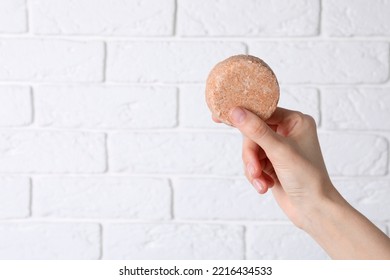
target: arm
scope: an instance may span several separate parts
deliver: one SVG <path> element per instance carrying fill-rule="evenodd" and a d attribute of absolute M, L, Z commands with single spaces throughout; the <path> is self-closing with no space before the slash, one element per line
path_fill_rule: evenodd
<path fill-rule="evenodd" d="M 304 230 L 316 240 L 333 259 L 390 259 L 390 239 L 366 218 L 346 202 L 332 184 L 323 159 L 318 139 L 315 122 L 311 117 L 298 112 L 278 108 L 266 123 L 249 111 L 239 108 L 235 108 L 231 111 L 230 119 L 234 126 L 241 131 L 244 136 L 243 149 L 243 159 L 246 170 L 245 175 L 259 193 L 262 194 L 271 189 L 273 194 L 279 205 L 295 225 Z"/>
<path fill-rule="evenodd" d="M 307 220 L 303 229 L 323 248 L 333 259 L 390 259 L 390 239 L 364 216 L 351 206 L 340 196 L 337 200 L 324 199 L 314 207 L 310 215 L 308 215 Z"/>

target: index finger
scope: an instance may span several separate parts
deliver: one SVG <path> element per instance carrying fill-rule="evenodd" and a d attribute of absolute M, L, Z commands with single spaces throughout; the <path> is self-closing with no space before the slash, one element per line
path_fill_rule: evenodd
<path fill-rule="evenodd" d="M 288 117 L 293 114 L 297 113 L 297 111 L 295 111 L 287 109 L 281 107 L 277 107 L 275 111 L 265 122 L 270 125 L 275 125 L 279 124 Z"/>
<path fill-rule="evenodd" d="M 214 115 L 212 115 L 212 120 L 217 123 L 222 123 L 222 121 L 221 121 Z"/>

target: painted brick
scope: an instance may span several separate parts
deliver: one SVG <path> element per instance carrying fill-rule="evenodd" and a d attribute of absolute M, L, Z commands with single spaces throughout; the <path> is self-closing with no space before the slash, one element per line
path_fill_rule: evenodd
<path fill-rule="evenodd" d="M 372 0 L 368 1 L 362 0 L 325 0 L 322 5 L 323 9 L 323 30 L 325 34 L 333 36 L 390 36 L 390 23 L 389 19 L 390 9 L 390 0 Z"/>
<path fill-rule="evenodd" d="M 78 86 L 68 87 L 45 86 L 34 88 L 36 112 L 36 121 L 37 125 L 46 127 L 89 128 L 93 129 L 112 128 L 147 128 L 172 127 L 176 125 L 177 96 L 175 88 L 166 88 L 162 87 L 158 88 L 144 87 L 110 86 L 105 87 L 97 86 Z"/>
<path fill-rule="evenodd" d="M 212 0 L 178 0 L 178 33 L 183 36 L 267 36 L 272 37 L 283 36 L 310 36 L 318 33 L 320 6 L 318 0 L 311 1 L 309 0 L 264 0 L 260 1 L 256 0 L 243 0 L 239 1 L 231 0 L 224 1 Z"/>
<path fill-rule="evenodd" d="M 300 111 L 305 114 L 311 115 L 315 120 L 317 124 L 320 122 L 320 113 L 319 94 L 318 90 L 313 88 L 291 87 L 281 87 L 280 92 L 280 98 L 279 102 L 278 107 L 286 108 L 290 110 Z"/>
<path fill-rule="evenodd" d="M 375 129 L 390 130 L 390 123 L 383 120 L 390 120 L 390 88 L 360 88 L 338 89 L 327 88 L 322 90 L 323 118 L 324 127 L 330 129 L 347 129 L 370 130 Z"/>
<path fill-rule="evenodd" d="M 329 259 L 329 258 L 322 248 L 313 241 L 309 235 L 292 225 L 260 225 L 256 226 L 249 226 L 246 233 L 247 255 L 247 259 L 299 259 Z"/>
<path fill-rule="evenodd" d="M 170 187 L 167 180 L 159 179 L 146 179 L 119 177 L 44 177 L 34 178 L 33 184 L 34 188 L 33 197 L 33 217 L 96 218 L 101 218 L 114 219 L 118 218 L 129 219 L 169 219 L 171 210 L 170 202 L 171 192 Z"/>
<path fill-rule="evenodd" d="M 326 163 L 335 185 L 349 202 L 388 234 L 390 229 L 389 188 L 390 159 L 389 88 L 390 43 L 389 0 L 222 0 L 77 0 L 0 0 L 0 134 L 0 238 L 0 259 L 98 259 L 103 254 L 105 259 L 244 259 L 322 259 L 328 257 L 309 237 L 289 224 L 270 193 L 260 197 L 245 178 L 241 158 L 241 134 L 229 126 L 213 123 L 204 98 L 204 88 L 207 75 L 216 63 L 234 54 L 249 53 L 263 58 L 274 70 L 281 84 L 280 106 L 312 115 L 320 128 L 320 138 Z M 86 220 L 103 221 L 104 229 Z"/>
<path fill-rule="evenodd" d="M 106 259 L 223 259 L 242 259 L 244 250 L 243 236 L 244 232 L 241 226 L 193 224 L 162 224 L 158 225 L 146 224 L 108 224 L 104 226 L 103 243 L 103 258 Z"/>
<path fill-rule="evenodd" d="M 116 172 L 137 173 L 160 173 L 164 174 L 171 173 L 217 174 L 228 175 L 233 175 L 242 174 L 241 149 L 241 136 L 237 133 L 186 133 L 116 133 L 109 136 L 108 147 L 110 155 L 110 160 L 109 165 L 112 171 Z"/>
<path fill-rule="evenodd" d="M 378 136 L 366 134 L 349 133 L 340 133 L 336 134 L 332 133 L 324 133 L 319 136 L 321 145 L 328 171 L 331 175 L 344 176 L 362 176 L 366 175 L 373 176 L 379 176 L 387 174 L 388 157 L 389 158 L 388 144 L 385 138 Z"/>
<path fill-rule="evenodd" d="M 205 98 L 205 86 L 195 85 L 185 86 L 180 87 L 179 104 L 179 122 L 180 126 L 188 128 L 213 128 L 217 129 L 222 128 L 230 128 L 222 124 L 217 124 L 213 122 L 211 117 L 211 113 L 206 103 Z"/>
<path fill-rule="evenodd" d="M 234 220 L 282 220 L 287 218 L 277 205 L 270 191 L 265 195 L 260 196 L 250 184 L 245 180 L 211 179 L 189 178 L 186 179 L 178 179 L 173 181 L 174 191 L 174 214 L 176 219 L 186 219 L 207 220 L 211 219 Z"/>
<path fill-rule="evenodd" d="M 119 0 L 80 0 L 76 1 L 58 0 L 31 0 L 31 20 L 34 33 L 43 34 L 67 34 L 78 35 L 82 34 L 140 36 L 162 36 L 173 34 L 174 14 L 174 0 L 129 0 L 125 1 Z"/>
<path fill-rule="evenodd" d="M 24 218 L 30 215 L 30 182 L 28 178 L 20 177 L 0 177 L 0 219 L 13 218 Z"/>
<path fill-rule="evenodd" d="M 242 43 L 234 42 L 173 42 L 165 41 L 149 42 L 136 41 L 132 42 L 108 42 L 107 80 L 119 82 L 166 82 L 170 83 L 177 82 L 204 82 L 209 72 L 216 63 L 232 55 L 246 52 L 246 48 Z"/>
<path fill-rule="evenodd" d="M 300 41 L 296 42 L 257 42 L 249 43 L 249 52 L 254 55 L 261 57 L 272 67 L 281 83 L 300 83 L 309 84 L 311 83 L 330 84 L 382 83 L 387 80 L 389 75 L 389 44 L 382 42 L 371 42 L 363 41 L 359 42 L 355 41 L 351 42 L 327 41 L 307 42 Z"/>
<path fill-rule="evenodd" d="M 28 39 L 0 39 L 0 69 L 0 80 L 11 81 L 21 81 L 26 80 L 33 81 L 56 82 L 61 81 L 65 82 L 100 81 L 103 79 L 103 66 L 104 50 L 102 42 L 82 42 L 66 40 Z"/>
<path fill-rule="evenodd" d="M 390 197 L 390 180 L 382 179 L 366 179 L 358 178 L 360 179 L 337 180 L 333 180 L 334 184 L 346 200 L 354 207 L 372 221 L 383 221 L 388 219 L 390 211 L 390 207 L 389 203 Z"/>
<path fill-rule="evenodd" d="M 27 31 L 27 27 L 26 0 L 0 0 L 0 33 L 21 33 Z"/>
<path fill-rule="evenodd" d="M 63 132 L 33 131 L 0 131 L 0 172 L 16 173 L 19 172 L 40 172 L 55 173 L 78 172 L 102 172 L 106 169 L 105 148 L 105 138 L 103 134 L 98 134 L 78 132 Z"/>
<path fill-rule="evenodd" d="M 66 259 L 98 259 L 100 256 L 100 226 L 96 224 L 62 223 L 0 223 L 0 259 L 57 259 L 61 260 Z"/>
<path fill-rule="evenodd" d="M 32 121 L 32 102 L 30 90 L 28 87 L 16 86 L 0 86 L 0 126 L 22 126 L 30 124 Z"/>

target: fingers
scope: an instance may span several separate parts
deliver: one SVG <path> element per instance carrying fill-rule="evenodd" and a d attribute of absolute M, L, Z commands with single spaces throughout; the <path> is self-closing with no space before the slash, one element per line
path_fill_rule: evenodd
<path fill-rule="evenodd" d="M 245 174 L 248 180 L 254 187 L 258 193 L 263 194 L 267 192 L 269 188 L 273 186 L 274 180 L 267 173 L 265 169 L 268 161 L 266 157 L 265 153 L 255 142 L 244 136 L 242 153 L 242 157 L 245 169 Z"/>
<path fill-rule="evenodd" d="M 217 123 L 221 123 L 221 122 L 216 116 L 212 115 L 212 120 Z"/>
<path fill-rule="evenodd" d="M 286 109 L 282 108 L 277 108 L 273 115 L 268 119 L 267 118 L 266 123 L 271 126 L 276 125 L 278 129 L 274 130 L 277 134 L 284 136 L 284 137 L 291 136 L 296 133 L 303 131 L 306 133 L 308 132 L 306 130 L 302 129 L 302 125 L 308 125 L 315 126 L 315 121 L 311 116 L 305 115 L 300 112 Z"/>
<path fill-rule="evenodd" d="M 258 116 L 247 110 L 237 107 L 230 111 L 230 119 L 233 124 L 237 128 L 247 137 L 256 143 L 263 148 L 267 155 L 273 150 L 279 147 L 281 142 L 281 138 L 262 120 Z"/>
<path fill-rule="evenodd" d="M 262 174 L 262 169 L 260 161 L 262 158 L 259 157 L 260 153 L 264 153 L 258 145 L 254 142 L 248 138 L 244 136 L 243 142 L 242 153 L 242 157 L 246 170 L 251 177 L 252 178 L 258 177 Z"/>
<path fill-rule="evenodd" d="M 277 107 L 273 114 L 272 113 L 271 117 L 266 120 L 267 124 L 273 125 L 277 125 L 281 123 L 286 118 L 292 114 L 296 113 L 296 111 L 294 111 L 279 107 Z"/>

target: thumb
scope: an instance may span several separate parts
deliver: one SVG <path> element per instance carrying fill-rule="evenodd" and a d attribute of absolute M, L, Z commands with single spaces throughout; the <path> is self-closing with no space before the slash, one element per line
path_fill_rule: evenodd
<path fill-rule="evenodd" d="M 266 153 L 271 151 L 276 148 L 280 147 L 281 143 L 281 138 L 261 119 L 253 113 L 245 109 L 238 107 L 234 107 L 230 112 L 230 120 L 236 128 L 240 130 L 242 134 L 243 134 L 255 142 L 264 149 Z"/>

